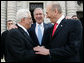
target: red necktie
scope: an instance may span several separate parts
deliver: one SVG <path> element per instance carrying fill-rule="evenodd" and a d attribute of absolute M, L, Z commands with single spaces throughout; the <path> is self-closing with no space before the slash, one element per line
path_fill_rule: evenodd
<path fill-rule="evenodd" d="M 52 38 L 57 28 L 55 27 L 59 24 L 55 23 L 54 26 L 52 36 Z"/>

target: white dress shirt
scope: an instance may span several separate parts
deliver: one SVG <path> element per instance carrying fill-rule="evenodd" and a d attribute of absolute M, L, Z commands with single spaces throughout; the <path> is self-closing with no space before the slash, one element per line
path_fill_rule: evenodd
<path fill-rule="evenodd" d="M 66 16 L 62 15 L 57 21 L 56 23 L 58 23 L 57 28 L 61 22 L 64 18 Z"/>
<path fill-rule="evenodd" d="M 18 23 L 16 24 L 20 27 L 29 35 L 29 34 L 26 28 L 21 25 Z"/>
<path fill-rule="evenodd" d="M 38 26 L 39 24 L 37 22 L 36 24 L 35 31 L 38 38 Z M 43 23 L 40 24 L 41 25 L 42 37 L 44 32 L 44 27 Z"/>

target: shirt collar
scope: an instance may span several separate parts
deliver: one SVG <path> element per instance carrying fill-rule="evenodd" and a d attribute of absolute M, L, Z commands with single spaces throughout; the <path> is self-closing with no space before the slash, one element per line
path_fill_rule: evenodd
<path fill-rule="evenodd" d="M 56 24 L 57 22 L 58 24 L 59 25 L 62 20 L 63 20 L 65 16 L 63 15 L 57 20 Z"/>
<path fill-rule="evenodd" d="M 36 26 L 41 25 L 42 28 L 43 26 L 43 22 L 40 24 L 39 25 L 36 21 Z"/>
<path fill-rule="evenodd" d="M 27 29 L 18 23 L 17 24 L 18 26 L 22 28 L 25 32 L 28 32 Z"/>

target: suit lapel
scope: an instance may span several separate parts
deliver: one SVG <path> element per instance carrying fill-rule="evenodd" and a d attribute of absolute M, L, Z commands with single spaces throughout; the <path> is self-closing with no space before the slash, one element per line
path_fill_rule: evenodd
<path fill-rule="evenodd" d="M 43 44 L 45 36 L 46 31 L 47 27 L 46 29 L 46 25 L 47 24 L 43 23 L 44 27 L 44 31 L 42 39 L 42 44 Z"/>
<path fill-rule="evenodd" d="M 25 32 L 23 32 L 24 36 L 29 40 L 32 41 L 32 40 L 29 35 Z"/>
<path fill-rule="evenodd" d="M 54 26 L 55 25 L 53 25 L 50 32 L 51 32 L 50 36 L 50 40 L 52 40 L 53 36 L 52 38 L 52 34 Z"/>
<path fill-rule="evenodd" d="M 63 28 L 65 24 L 64 18 L 59 25 L 52 38 L 55 38 L 53 37 L 57 36 L 58 32 L 59 34 L 60 32 Z"/>
<path fill-rule="evenodd" d="M 35 23 L 33 27 L 33 33 L 36 40 L 36 43 L 39 44 L 38 38 L 35 31 L 36 23 Z"/>
<path fill-rule="evenodd" d="M 16 26 L 18 26 L 18 28 L 23 35 L 24 35 L 27 40 L 30 40 L 28 41 L 32 43 L 32 40 L 24 30 L 20 27 L 16 24 Z"/>

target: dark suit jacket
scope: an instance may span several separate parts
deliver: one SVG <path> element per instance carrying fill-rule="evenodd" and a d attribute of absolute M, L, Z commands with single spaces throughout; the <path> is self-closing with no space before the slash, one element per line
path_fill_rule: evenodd
<path fill-rule="evenodd" d="M 79 54 L 78 50 L 79 52 L 79 47 L 81 42 L 82 36 L 82 26 L 80 21 L 76 20 L 67 19 L 63 19 L 59 25 L 56 31 L 55 32 L 54 36 L 52 37 L 51 38 L 52 34 L 53 26 L 50 31 L 51 31 L 50 41 L 48 45 L 49 45 L 48 48 L 50 49 L 50 53 L 51 59 L 52 61 L 57 62 L 57 61 L 60 62 L 78 62 L 79 60 Z"/>
<path fill-rule="evenodd" d="M 48 33 L 47 33 L 50 27 L 51 29 L 52 25 L 53 24 L 47 24 L 43 23 L 44 27 L 44 33 L 42 39 L 42 44 L 40 45 L 39 43 L 38 38 L 35 31 L 36 23 L 34 24 L 32 24 L 31 28 L 28 30 L 31 38 L 32 38 L 33 41 L 35 46 L 39 46 L 37 45 L 44 46 L 46 45 L 46 41 L 48 40 L 47 36 L 48 38 Z"/>
<path fill-rule="evenodd" d="M 6 56 L 5 54 L 5 60 L 8 62 L 33 62 L 35 57 L 35 55 L 33 49 L 33 43 L 31 39 L 23 29 L 18 26 L 18 27 L 19 28 L 10 30 L 8 34 L 7 35 L 5 43 L 5 50 L 6 48 L 5 52 Z"/>
<path fill-rule="evenodd" d="M 32 37 L 33 42 L 35 47 L 39 45 L 40 46 L 45 46 L 46 47 L 48 43 L 48 39 L 49 35 L 48 32 L 50 31 L 48 31 L 52 26 L 52 24 L 47 24 L 43 23 L 44 27 L 44 33 L 42 39 L 42 44 L 40 45 L 35 31 L 36 24 L 37 23 L 33 24 L 29 30 L 28 29 L 31 39 Z M 48 58 L 48 56 L 38 55 L 37 56 L 36 61 L 41 62 L 45 62 L 49 59 L 45 59 Z"/>
<path fill-rule="evenodd" d="M 82 37 L 82 41 L 80 45 L 79 53 L 80 57 L 80 61 L 83 62 L 83 39 Z"/>
<path fill-rule="evenodd" d="M 5 39 L 7 35 L 8 31 L 9 30 L 7 30 L 3 32 L 1 36 L 1 45 L 0 43 L 1 47 L 1 50 L 0 48 L 1 52 L 1 58 L 2 60 L 4 55 L 5 55 L 4 51 L 5 53 Z"/>

